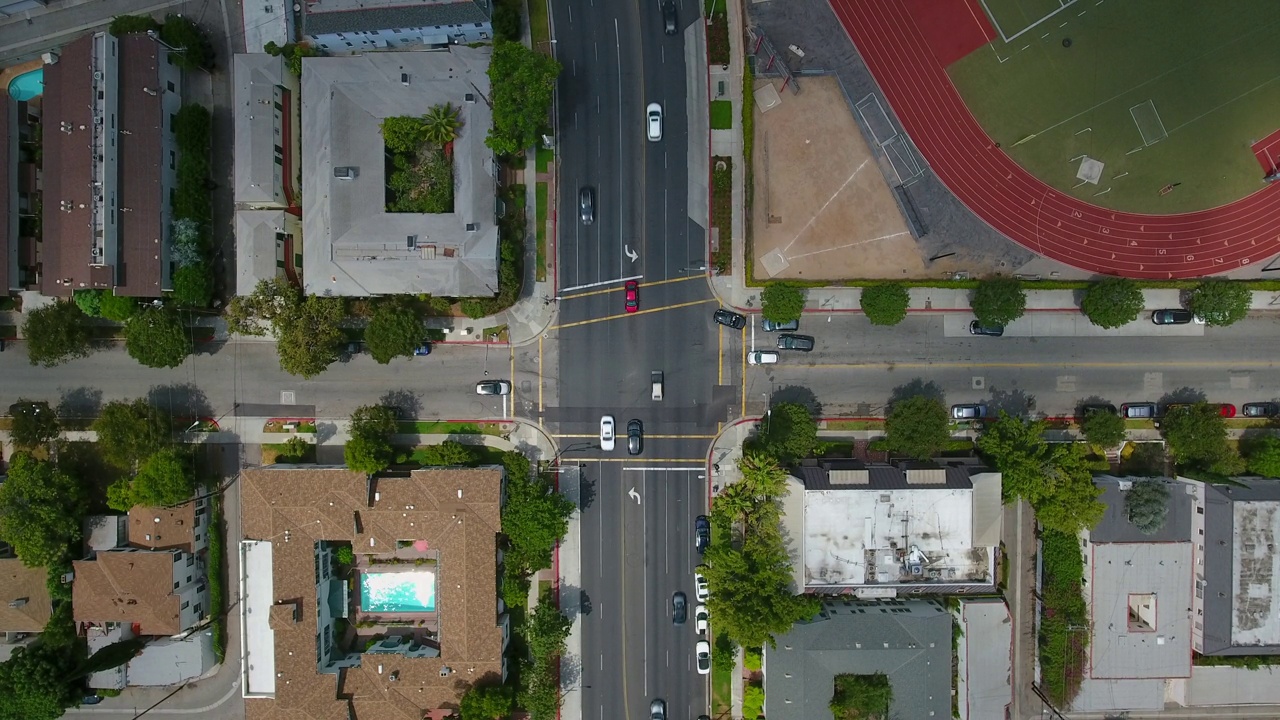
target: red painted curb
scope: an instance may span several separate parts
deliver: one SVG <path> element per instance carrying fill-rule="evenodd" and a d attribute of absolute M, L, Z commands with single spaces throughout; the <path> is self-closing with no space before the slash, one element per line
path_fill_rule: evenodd
<path fill-rule="evenodd" d="M 432 344 L 445 345 L 503 345 L 501 346 L 509 345 L 509 342 L 499 341 L 431 341 Z"/>

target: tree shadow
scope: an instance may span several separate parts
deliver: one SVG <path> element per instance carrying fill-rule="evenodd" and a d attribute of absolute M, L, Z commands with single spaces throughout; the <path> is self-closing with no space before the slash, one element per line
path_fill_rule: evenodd
<path fill-rule="evenodd" d="M 332 422 L 317 422 L 316 427 L 315 440 L 317 445 L 321 445 L 336 436 L 337 432 L 337 424 Z"/>
<path fill-rule="evenodd" d="M 560 669 L 560 679 L 563 688 L 575 688 L 580 686 L 582 679 L 582 660 L 580 655 L 570 653 L 566 652 L 561 658 Z"/>
<path fill-rule="evenodd" d="M 988 402 L 988 417 L 997 417 L 1001 411 L 1012 417 L 1026 418 L 1032 416 L 1036 409 L 1036 399 L 1034 395 L 1029 394 L 1022 389 L 1004 390 L 992 387 L 990 391 L 991 396 Z"/>
<path fill-rule="evenodd" d="M 945 392 L 935 381 L 926 381 L 921 378 L 915 378 L 910 381 L 893 389 L 890 394 L 888 404 L 891 406 L 896 403 L 912 397 L 921 396 L 933 399 L 945 404 Z"/>
<path fill-rule="evenodd" d="M 579 510 L 585 510 L 592 506 L 597 496 L 596 485 L 597 481 L 588 479 L 585 470 L 585 466 L 579 465 Z"/>
<path fill-rule="evenodd" d="M 1207 397 L 1201 389 L 1185 386 L 1164 394 L 1159 401 L 1160 405 L 1188 403 L 1205 402 Z"/>
<path fill-rule="evenodd" d="M 422 409 L 421 399 L 417 393 L 406 389 L 388 390 L 379 400 L 379 405 L 395 408 L 397 412 L 397 417 L 403 419 L 417 418 Z"/>
<path fill-rule="evenodd" d="M 815 418 L 822 417 L 822 405 L 813 391 L 807 387 L 796 385 L 788 385 L 774 388 L 770 399 L 770 406 L 782 403 L 792 403 L 801 405 L 807 408 Z"/>
<path fill-rule="evenodd" d="M 203 389 L 193 383 L 181 383 L 177 384 L 153 386 L 148 393 L 147 400 L 151 405 L 166 410 L 175 418 L 194 418 L 212 415 L 212 408 Z"/>
<path fill-rule="evenodd" d="M 1080 399 L 1076 404 L 1074 411 L 1079 414 L 1083 412 L 1081 408 L 1086 405 L 1111 405 L 1118 407 L 1108 399 L 1095 394 Z"/>
<path fill-rule="evenodd" d="M 103 393 L 102 389 L 86 386 L 81 386 L 63 392 L 55 409 L 59 418 L 93 418 L 98 416 L 101 410 Z"/>
<path fill-rule="evenodd" d="M 1159 442 L 1140 442 L 1132 443 L 1133 449 L 1129 456 L 1120 462 L 1120 472 L 1126 476 L 1149 477 L 1159 477 L 1166 476 L 1170 468 L 1168 455 L 1164 444 Z"/>

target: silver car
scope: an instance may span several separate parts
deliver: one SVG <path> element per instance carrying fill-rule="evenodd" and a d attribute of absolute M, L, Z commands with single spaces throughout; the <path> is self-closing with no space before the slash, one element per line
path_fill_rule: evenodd
<path fill-rule="evenodd" d="M 958 420 L 974 420 L 981 419 L 986 416 L 987 409 L 985 405 L 981 404 L 958 404 L 952 406 L 952 418 Z"/>
<path fill-rule="evenodd" d="M 650 711 L 650 720 L 666 720 L 666 713 L 665 702 L 661 699 L 655 699 L 651 702 Z"/>

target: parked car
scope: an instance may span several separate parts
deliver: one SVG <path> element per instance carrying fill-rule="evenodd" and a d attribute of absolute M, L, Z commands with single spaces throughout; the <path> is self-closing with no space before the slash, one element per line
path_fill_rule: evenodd
<path fill-rule="evenodd" d="M 667 0 L 662 5 L 662 11 L 664 27 L 664 33 L 667 35 L 676 35 L 678 31 L 678 21 L 677 8 L 674 0 Z"/>
<path fill-rule="evenodd" d="M 1162 309 L 1153 311 L 1151 317 L 1152 322 L 1157 325 L 1174 325 L 1187 324 L 1193 322 L 1200 324 L 1204 324 L 1203 319 L 1197 317 L 1189 310 L 1179 308 L 1177 309 Z"/>
<path fill-rule="evenodd" d="M 1219 405 L 1219 413 L 1221 417 L 1228 418 L 1232 418 L 1236 416 L 1237 410 L 1233 404 L 1224 403 Z"/>
<path fill-rule="evenodd" d="M 697 634 L 706 635 L 708 631 L 709 619 L 709 612 L 706 606 L 701 604 L 695 607 L 695 627 Z"/>
<path fill-rule="evenodd" d="M 785 332 L 790 331 L 795 331 L 799 329 L 799 319 L 783 323 L 776 323 L 765 318 L 762 322 L 762 329 L 766 332 L 770 332 L 781 331 Z"/>
<path fill-rule="evenodd" d="M 601 449 L 605 451 L 610 451 L 614 450 L 615 444 L 615 429 L 614 418 L 610 415 L 604 415 L 600 421 L 600 437 Z"/>
<path fill-rule="evenodd" d="M 775 351 L 754 351 L 747 354 L 747 360 L 749 365 L 777 364 L 779 360 L 779 353 Z"/>
<path fill-rule="evenodd" d="M 656 103 L 651 103 L 646 107 L 647 131 L 647 137 L 649 141 L 656 142 L 662 140 L 662 108 L 660 104 Z"/>
<path fill-rule="evenodd" d="M 708 517 L 704 515 L 698 515 L 695 520 L 695 550 L 700 554 L 704 554 L 710 542 L 710 523 Z"/>
<path fill-rule="evenodd" d="M 952 406 L 951 411 L 952 418 L 958 420 L 979 420 L 985 417 L 987 412 L 986 406 L 982 404 L 958 404 Z"/>
<path fill-rule="evenodd" d="M 697 641 L 696 648 L 696 660 L 698 673 L 704 675 L 710 673 L 710 645 L 706 640 Z"/>
<path fill-rule="evenodd" d="M 813 337 L 804 335 L 788 334 L 783 334 L 778 336 L 777 345 L 778 349 L 794 350 L 804 352 L 809 352 L 813 350 L 815 346 L 815 341 Z"/>
<path fill-rule="evenodd" d="M 979 320 L 973 320 L 969 326 L 970 335 L 998 337 L 1002 337 L 1004 330 L 1004 326 L 996 324 L 984 326 Z"/>
<path fill-rule="evenodd" d="M 625 312 L 629 314 L 637 312 L 638 308 L 638 282 L 634 280 L 629 280 L 624 284 L 625 302 L 624 306 Z"/>
<path fill-rule="evenodd" d="M 1241 408 L 1243 417 L 1258 418 L 1271 418 L 1280 415 L 1280 404 L 1273 402 L 1256 402 L 1244 404 Z"/>
<path fill-rule="evenodd" d="M 583 225 L 589 225 L 593 224 L 595 217 L 595 196 L 594 189 L 590 187 L 582 187 L 579 194 L 580 206 L 580 218 Z"/>
<path fill-rule="evenodd" d="M 509 382 L 501 380 L 479 381 L 476 386 L 476 391 L 478 395 L 497 395 L 501 396 L 510 394 L 511 386 Z"/>
<path fill-rule="evenodd" d="M 650 720 L 666 720 L 666 711 L 665 702 L 660 699 L 655 699 L 651 702 L 650 711 Z"/>
<path fill-rule="evenodd" d="M 687 602 L 685 593 L 678 591 L 673 595 L 672 602 L 672 614 L 673 624 L 678 625 L 682 625 L 685 623 L 687 614 Z"/>
<path fill-rule="evenodd" d="M 742 315 L 723 308 L 716 310 L 713 315 L 713 319 L 715 323 L 735 329 L 741 329 L 745 327 L 746 323 L 746 318 Z"/>
<path fill-rule="evenodd" d="M 643 427 L 640 419 L 631 419 L 628 424 L 628 453 L 633 456 L 641 454 L 643 447 Z"/>
<path fill-rule="evenodd" d="M 414 356 L 426 356 L 431 354 L 431 346 L 429 342 L 424 341 L 414 349 Z"/>
<path fill-rule="evenodd" d="M 1121 406 L 1121 416 L 1127 419 L 1154 419 L 1157 414 L 1157 407 L 1155 403 L 1145 402 L 1139 403 L 1126 403 Z"/>
<path fill-rule="evenodd" d="M 709 587 L 705 578 L 701 573 L 695 572 L 695 596 L 700 603 L 705 603 L 709 597 Z"/>
<path fill-rule="evenodd" d="M 82 697 L 80 704 L 83 705 L 95 705 L 100 703 L 103 698 L 96 694 L 90 694 Z"/>
<path fill-rule="evenodd" d="M 349 356 L 354 356 L 362 353 L 364 348 L 362 342 L 349 342 L 346 347 L 346 351 Z"/>
<path fill-rule="evenodd" d="M 1081 406 L 1081 417 L 1087 417 L 1091 415 L 1100 413 L 1107 414 L 1116 414 L 1117 411 L 1114 405 L 1103 403 L 1096 403 L 1092 404 L 1085 404 Z"/>

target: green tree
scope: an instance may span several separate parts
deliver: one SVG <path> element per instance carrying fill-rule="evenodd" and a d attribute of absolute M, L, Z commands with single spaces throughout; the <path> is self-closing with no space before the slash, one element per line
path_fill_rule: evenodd
<path fill-rule="evenodd" d="M 477 456 L 472 448 L 459 442 L 451 440 L 446 440 L 436 445 L 430 445 L 419 448 L 415 455 L 423 466 L 466 466 L 472 464 Z"/>
<path fill-rule="evenodd" d="M 128 354 L 144 366 L 155 368 L 171 368 L 180 366 L 193 349 L 193 343 L 177 312 L 171 308 L 149 306 L 128 320 L 125 326 L 126 336 L 126 349 Z"/>
<path fill-rule="evenodd" d="M 58 301 L 27 313 L 23 328 L 30 364 L 53 367 L 73 359 L 87 357 L 90 353 L 90 336 L 88 328 L 84 323 L 85 316 L 74 302 Z"/>
<path fill-rule="evenodd" d="M 213 275 L 206 262 L 201 261 L 180 267 L 173 273 L 173 298 L 180 306 L 195 308 L 207 308 L 212 301 L 213 293 Z"/>
<path fill-rule="evenodd" d="M 288 439 L 283 445 L 283 451 L 277 456 L 276 463 L 296 463 L 303 462 L 313 445 L 300 437 L 295 436 Z"/>
<path fill-rule="evenodd" d="M 101 303 L 104 290 L 97 289 L 74 290 L 73 299 L 78 308 L 88 317 L 99 317 L 101 313 Z"/>
<path fill-rule="evenodd" d="M 50 407 L 48 403 L 43 401 L 33 401 L 21 398 L 9 407 L 12 418 L 10 437 L 16 448 L 29 450 L 46 444 L 58 436 L 60 430 L 56 414 Z"/>
<path fill-rule="evenodd" d="M 196 482 L 189 458 L 177 448 L 170 447 L 159 450 L 143 462 L 132 482 L 132 490 L 133 504 L 154 507 L 165 507 L 179 505 L 190 500 L 194 493 Z M 128 508 L 115 508 L 127 512 Z"/>
<path fill-rule="evenodd" d="M 364 339 L 370 355 L 380 364 L 387 364 L 396 357 L 411 357 L 415 348 L 420 344 L 425 335 L 425 330 L 421 319 L 415 309 L 403 303 L 383 302 L 376 307 L 365 331 Z"/>
<path fill-rule="evenodd" d="M 460 118 L 461 107 L 453 107 L 450 103 L 433 105 L 422 119 L 425 126 L 425 136 L 426 140 L 439 146 L 443 146 L 457 138 L 462 125 Z"/>
<path fill-rule="evenodd" d="M 215 63 L 215 51 L 207 34 L 196 24 L 182 15 L 169 13 L 159 31 L 160 40 L 179 51 L 172 54 L 174 64 L 188 70 L 213 70 Z"/>
<path fill-rule="evenodd" d="M 73 679 L 75 656 L 64 648 L 37 642 L 33 645 L 18 647 L 8 661 L 0 664 L 0 720 L 55 720 L 63 715 L 64 710 L 77 704 L 80 679 Z"/>
<path fill-rule="evenodd" d="M 492 125 L 485 143 L 498 155 L 513 155 L 537 144 L 542 130 L 546 127 L 557 78 L 562 66 L 551 57 L 531 49 L 518 42 L 499 41 L 494 44 L 488 71 L 491 89 Z"/>
<path fill-rule="evenodd" d="M 509 545 L 503 561 L 523 575 L 551 566 L 552 553 L 555 545 L 567 532 L 569 518 L 574 508 L 573 504 L 561 494 L 557 493 L 545 478 L 532 473 L 529 460 L 515 450 L 503 453 L 501 461 L 507 472 L 507 499 L 502 509 L 501 524 Z"/>
<path fill-rule="evenodd" d="M 106 404 L 91 427 L 97 434 L 99 448 L 107 461 L 123 470 L 134 471 L 138 464 L 171 442 L 173 434 L 173 419 L 168 413 L 140 398 L 132 401 L 113 401 Z"/>
<path fill-rule="evenodd" d="M 1092 412 L 1085 417 L 1081 424 L 1081 429 L 1088 442 L 1099 447 L 1110 448 L 1117 446 L 1126 438 L 1126 427 L 1124 419 L 1112 412 Z"/>
<path fill-rule="evenodd" d="M 309 295 L 300 303 L 297 314 L 286 324 L 277 324 L 277 349 L 282 370 L 308 379 L 317 375 L 338 359 L 344 337 L 340 324 L 345 317 L 345 306 L 343 298 Z"/>
<path fill-rule="evenodd" d="M 238 334 L 254 336 L 266 335 L 270 329 L 279 324 L 287 323 L 296 313 L 301 300 L 301 294 L 286 277 L 277 276 L 270 279 L 260 280 L 251 294 L 232 298 L 228 306 L 225 316 L 229 331 Z"/>
<path fill-rule="evenodd" d="M 1164 526 L 1168 510 L 1169 490 L 1164 481 L 1153 479 L 1144 479 L 1134 483 L 1125 494 L 1125 508 L 1128 520 L 1144 534 L 1154 534 Z"/>
<path fill-rule="evenodd" d="M 785 323 L 801 319 L 805 304 L 805 290 L 793 284 L 782 282 L 769 282 L 765 287 L 760 295 L 762 315 L 764 319 L 777 323 Z"/>
<path fill-rule="evenodd" d="M 860 305 L 868 320 L 874 325 L 893 326 L 905 319 L 910 300 L 908 288 L 898 283 L 886 283 L 862 288 Z"/>
<path fill-rule="evenodd" d="M 1115 277 L 1103 280 L 1092 284 L 1085 290 L 1081 305 L 1082 313 L 1095 325 L 1105 328 L 1117 328 L 1136 320 L 1144 307 L 1144 298 L 1141 290 L 1132 279 Z"/>
<path fill-rule="evenodd" d="M 137 302 L 135 298 L 116 295 L 112 292 L 108 291 L 101 296 L 100 305 L 101 316 L 106 319 L 121 322 L 128 321 L 137 311 Z"/>
<path fill-rule="evenodd" d="M 1173 459 L 1179 466 L 1224 475 L 1236 474 L 1243 469 L 1243 464 L 1236 451 L 1227 443 L 1227 427 L 1217 405 L 1201 402 L 1171 409 L 1161 421 L 1161 429 Z"/>
<path fill-rule="evenodd" d="M 558 608 L 552 589 L 549 588 L 541 594 L 533 612 L 525 622 L 524 635 L 530 653 L 533 657 L 548 660 L 560 657 L 564 652 L 572 623 Z"/>
<path fill-rule="evenodd" d="M 353 414 L 350 421 L 349 440 L 344 448 L 344 457 L 349 468 L 367 474 L 374 474 L 382 471 L 389 467 L 394 458 L 394 450 L 390 441 L 398 428 L 395 413 L 392 409 L 384 406 L 360 406 Z"/>
<path fill-rule="evenodd" d="M 80 523 L 87 509 L 87 497 L 84 485 L 48 462 L 36 459 L 27 452 L 18 451 L 10 460 L 7 478 L 0 485 L 0 538 L 11 545 L 20 559 L 29 567 L 52 566 L 65 559 L 81 536 Z"/>
<path fill-rule="evenodd" d="M 1247 457 L 1247 465 L 1249 472 L 1265 477 L 1280 478 L 1280 437 L 1268 435 L 1252 440 L 1246 445 Z"/>
<path fill-rule="evenodd" d="M 411 116 L 395 116 L 385 118 L 382 122 L 380 127 L 383 135 L 385 147 L 393 153 L 415 153 L 427 137 L 427 126 L 423 119 Z"/>
<path fill-rule="evenodd" d="M 145 15 L 121 15 L 113 17 L 108 29 L 111 35 L 118 37 L 128 34 L 141 34 L 159 29 L 159 23 L 152 17 Z"/>
<path fill-rule="evenodd" d="M 783 403 L 773 404 L 760 428 L 759 445 L 764 451 L 773 455 L 784 463 L 808 457 L 816 450 L 819 444 L 817 436 L 817 424 L 809 409 L 800 403 Z"/>
<path fill-rule="evenodd" d="M 839 674 L 834 677 L 834 693 L 830 703 L 830 708 L 835 720 L 860 720 L 867 718 L 888 717 L 893 697 L 893 691 L 887 675 L 879 672 L 869 675 Z"/>
<path fill-rule="evenodd" d="M 885 421 L 885 446 L 891 452 L 922 460 L 926 460 L 935 457 L 950 439 L 950 421 L 947 409 L 940 400 L 918 394 L 894 403 Z"/>
<path fill-rule="evenodd" d="M 473 685 L 463 695 L 460 701 L 461 720 L 495 720 L 501 718 L 506 718 L 510 715 L 514 705 L 514 687 L 500 685 Z"/>
<path fill-rule="evenodd" d="M 1006 325 L 1024 315 L 1026 303 L 1025 293 L 1018 279 L 1005 277 L 997 277 L 980 280 L 973 294 L 971 304 L 974 314 L 983 326 Z"/>
<path fill-rule="evenodd" d="M 1205 281 L 1192 290 L 1188 303 L 1189 309 L 1209 326 L 1227 326 L 1244 319 L 1249 309 L 1252 297 L 1248 288 L 1244 283 L 1215 279 Z"/>

